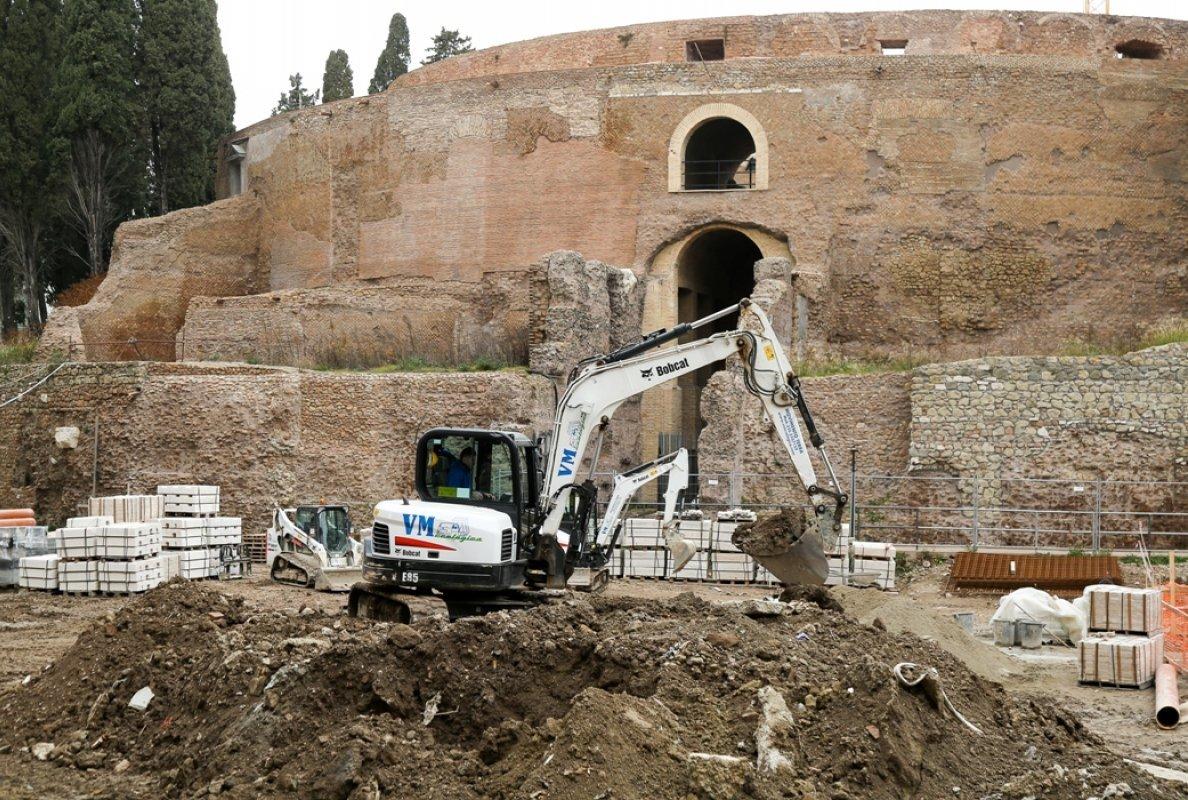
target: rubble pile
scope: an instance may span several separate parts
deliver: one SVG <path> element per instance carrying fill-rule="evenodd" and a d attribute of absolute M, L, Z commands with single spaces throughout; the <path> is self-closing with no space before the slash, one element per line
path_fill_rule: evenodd
<path fill-rule="evenodd" d="M 45 672 L 0 696 L 2 751 L 87 774 L 93 796 L 127 796 L 126 786 L 151 781 L 163 797 L 452 798 L 605 798 L 830 798 L 1084 798 L 1122 789 L 1147 799 L 1173 796 L 1112 754 L 1070 714 L 1048 701 L 1016 699 L 929 642 L 848 619 L 821 589 L 802 599 L 710 603 L 686 594 L 670 601 L 574 597 L 532 609 L 448 623 L 436 616 L 409 625 L 374 623 L 311 612 L 265 612 L 200 585 L 174 580 L 101 621 Z M 905 660 L 938 670 L 944 695 L 982 734 L 965 727 L 926 686 L 907 688 L 895 680 L 892 667 Z M 143 712 L 128 705 L 145 686 L 153 693 Z"/>

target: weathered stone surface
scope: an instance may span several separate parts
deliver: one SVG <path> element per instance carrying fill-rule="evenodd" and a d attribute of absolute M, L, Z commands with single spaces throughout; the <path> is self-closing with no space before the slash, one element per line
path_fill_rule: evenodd
<path fill-rule="evenodd" d="M 176 342 L 178 357 L 190 360 L 255 360 L 270 364 L 298 366 L 368 367 L 415 358 L 438 364 L 461 364 L 481 359 L 512 365 L 527 362 L 528 286 L 521 273 L 487 273 L 480 282 L 438 281 L 425 278 L 394 279 L 380 286 L 295 289 L 237 298 L 197 297 L 191 303 Z"/>
<path fill-rule="evenodd" d="M 259 292 L 258 253 L 260 206 L 253 195 L 242 196 L 157 217 L 125 223 L 117 230 L 109 272 L 91 301 L 69 313 L 53 313 L 47 326 L 47 341 L 42 349 L 67 350 L 85 342 L 85 356 L 91 360 L 148 358 L 171 360 L 175 357 L 174 336 L 183 321 L 190 300 L 197 296 L 231 296 Z M 73 337 L 74 326 L 81 332 L 82 343 Z M 75 347 L 75 355 L 81 357 L 83 348 Z"/>
<path fill-rule="evenodd" d="M 150 491 L 160 483 L 208 483 L 221 485 L 225 511 L 245 517 L 245 529 L 262 531 L 273 504 L 331 498 L 346 502 L 363 519 L 374 501 L 412 493 L 415 443 L 423 429 L 435 425 L 494 427 L 532 432 L 546 428 L 552 413 L 552 390 L 544 379 L 515 372 L 352 374 L 309 372 L 287 368 L 239 365 L 130 363 L 69 365 L 37 391 L 0 410 L 0 505 L 37 507 L 39 518 L 59 526 L 90 493 L 94 432 L 98 423 L 99 492 Z M 0 386 L 28 384 L 46 372 L 43 366 L 0 368 Z M 58 450 L 53 437 L 56 427 L 75 426 L 83 432 L 76 450 Z"/>
<path fill-rule="evenodd" d="M 945 502 L 972 506 L 974 489 L 982 506 L 1024 504 L 1035 499 L 1036 487 L 1010 485 L 1011 478 L 1063 478 L 1087 481 L 1183 480 L 1188 471 L 1188 347 L 1174 344 L 1118 356 L 983 359 L 922 367 L 910 372 L 803 379 L 805 395 L 837 468 L 845 472 L 851 447 L 856 449 L 860 474 L 907 475 L 960 479 L 925 487 L 885 485 L 885 499 L 909 500 L 913 491 L 946 497 Z M 786 454 L 758 402 L 745 393 L 737 370 L 717 372 L 703 393 L 702 414 L 708 423 L 699 440 L 699 457 L 704 473 L 744 473 L 732 499 L 725 477 L 717 487 L 703 485 L 707 501 L 798 502 L 804 493 L 789 477 L 791 471 Z M 1184 500 L 1146 492 L 1130 483 L 1115 499 L 1132 507 L 1183 512 Z M 1068 498 L 1043 495 L 1042 504 L 1068 503 Z M 814 462 L 820 478 L 822 464 Z"/>
<path fill-rule="evenodd" d="M 724 223 L 762 231 L 795 258 L 797 292 L 809 299 L 809 353 L 826 348 L 852 355 L 910 350 L 944 358 L 1033 352 L 1036 342 L 1131 340 L 1148 327 L 1182 316 L 1188 297 L 1183 231 L 1188 223 L 1181 158 L 1188 122 L 1185 82 L 1188 23 L 1065 13 L 939 12 L 792 15 L 670 22 L 549 37 L 492 48 L 413 71 L 383 93 L 268 119 L 234 135 L 246 143 L 246 193 L 238 199 L 122 227 L 111 276 L 77 318 L 91 358 L 169 358 L 191 298 L 325 288 L 367 292 L 383 281 L 399 282 L 410 295 L 418 278 L 457 301 L 458 327 L 488 334 L 481 310 L 468 314 L 468 299 L 494 271 L 514 273 L 526 292 L 530 266 L 559 248 L 632 269 L 643 283 L 655 276 L 657 255 L 692 232 Z M 669 192 L 669 155 L 682 119 L 723 102 L 753 117 L 768 141 L 770 188 L 744 192 Z M 653 329 L 673 324 L 677 282 L 664 277 L 641 327 Z M 685 63 L 685 39 L 727 36 L 727 59 L 715 64 Z M 1137 37 L 1165 48 L 1159 60 L 1113 59 L 1113 46 Z M 440 348 L 440 326 L 412 327 L 409 336 L 418 348 Z M 907 38 L 909 58 L 878 57 L 880 39 Z M 136 337 L 137 346 L 99 344 Z"/>
<path fill-rule="evenodd" d="M 534 324 L 536 336 L 530 351 L 530 368 L 535 372 L 564 379 L 580 360 L 608 352 L 611 348 L 612 328 L 612 314 L 610 284 L 614 274 L 616 285 L 622 284 L 618 271 L 597 261 L 586 261 L 578 252 L 560 251 L 547 256 L 540 266 L 543 291 L 534 298 L 540 305 L 536 312 L 541 316 Z M 625 294 L 620 290 L 615 292 L 621 304 Z"/>
<path fill-rule="evenodd" d="M 1026 475 L 1091 480 L 1097 478 L 1127 481 L 1183 479 L 1188 472 L 1188 345 L 1174 344 L 1119 356 L 1068 358 L 998 358 L 922 367 L 913 372 L 911 395 L 912 416 L 910 458 L 912 471 L 934 471 L 986 479 L 980 486 L 983 500 L 990 504 L 1002 500 L 1002 479 Z"/>

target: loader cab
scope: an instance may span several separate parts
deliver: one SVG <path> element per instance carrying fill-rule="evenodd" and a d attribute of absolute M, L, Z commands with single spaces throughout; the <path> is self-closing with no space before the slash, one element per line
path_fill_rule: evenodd
<path fill-rule="evenodd" d="M 296 508 L 293 515 L 294 524 L 303 532 L 322 545 L 330 556 L 340 555 L 350 550 L 352 527 L 348 509 L 343 505 L 303 505 Z"/>
<path fill-rule="evenodd" d="M 536 504 L 540 482 L 536 449 L 532 441 L 518 433 L 472 429 L 438 429 L 427 431 L 419 440 L 417 450 L 416 486 L 419 497 L 424 501 L 471 505 L 495 509 L 508 514 L 518 529 Z"/>

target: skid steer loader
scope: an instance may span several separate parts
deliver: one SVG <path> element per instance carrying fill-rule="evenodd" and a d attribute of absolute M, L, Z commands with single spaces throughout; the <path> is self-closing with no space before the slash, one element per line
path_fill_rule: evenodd
<path fill-rule="evenodd" d="M 363 544 L 351 536 L 352 528 L 348 509 L 341 505 L 300 505 L 293 509 L 275 508 L 272 525 L 268 531 L 266 557 L 270 578 L 280 583 L 311 588 L 321 591 L 338 592 L 348 591 L 362 576 Z"/>

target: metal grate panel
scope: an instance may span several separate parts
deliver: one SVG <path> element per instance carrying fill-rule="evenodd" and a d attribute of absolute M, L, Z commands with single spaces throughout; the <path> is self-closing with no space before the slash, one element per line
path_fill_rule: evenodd
<path fill-rule="evenodd" d="M 1058 594 L 1080 594 L 1085 586 L 1100 583 L 1124 583 L 1122 572 L 1117 558 L 1113 556 L 1063 556 L 962 552 L 955 556 L 949 579 L 951 590 L 966 590 L 999 591 L 1027 587 L 1039 588 Z"/>

